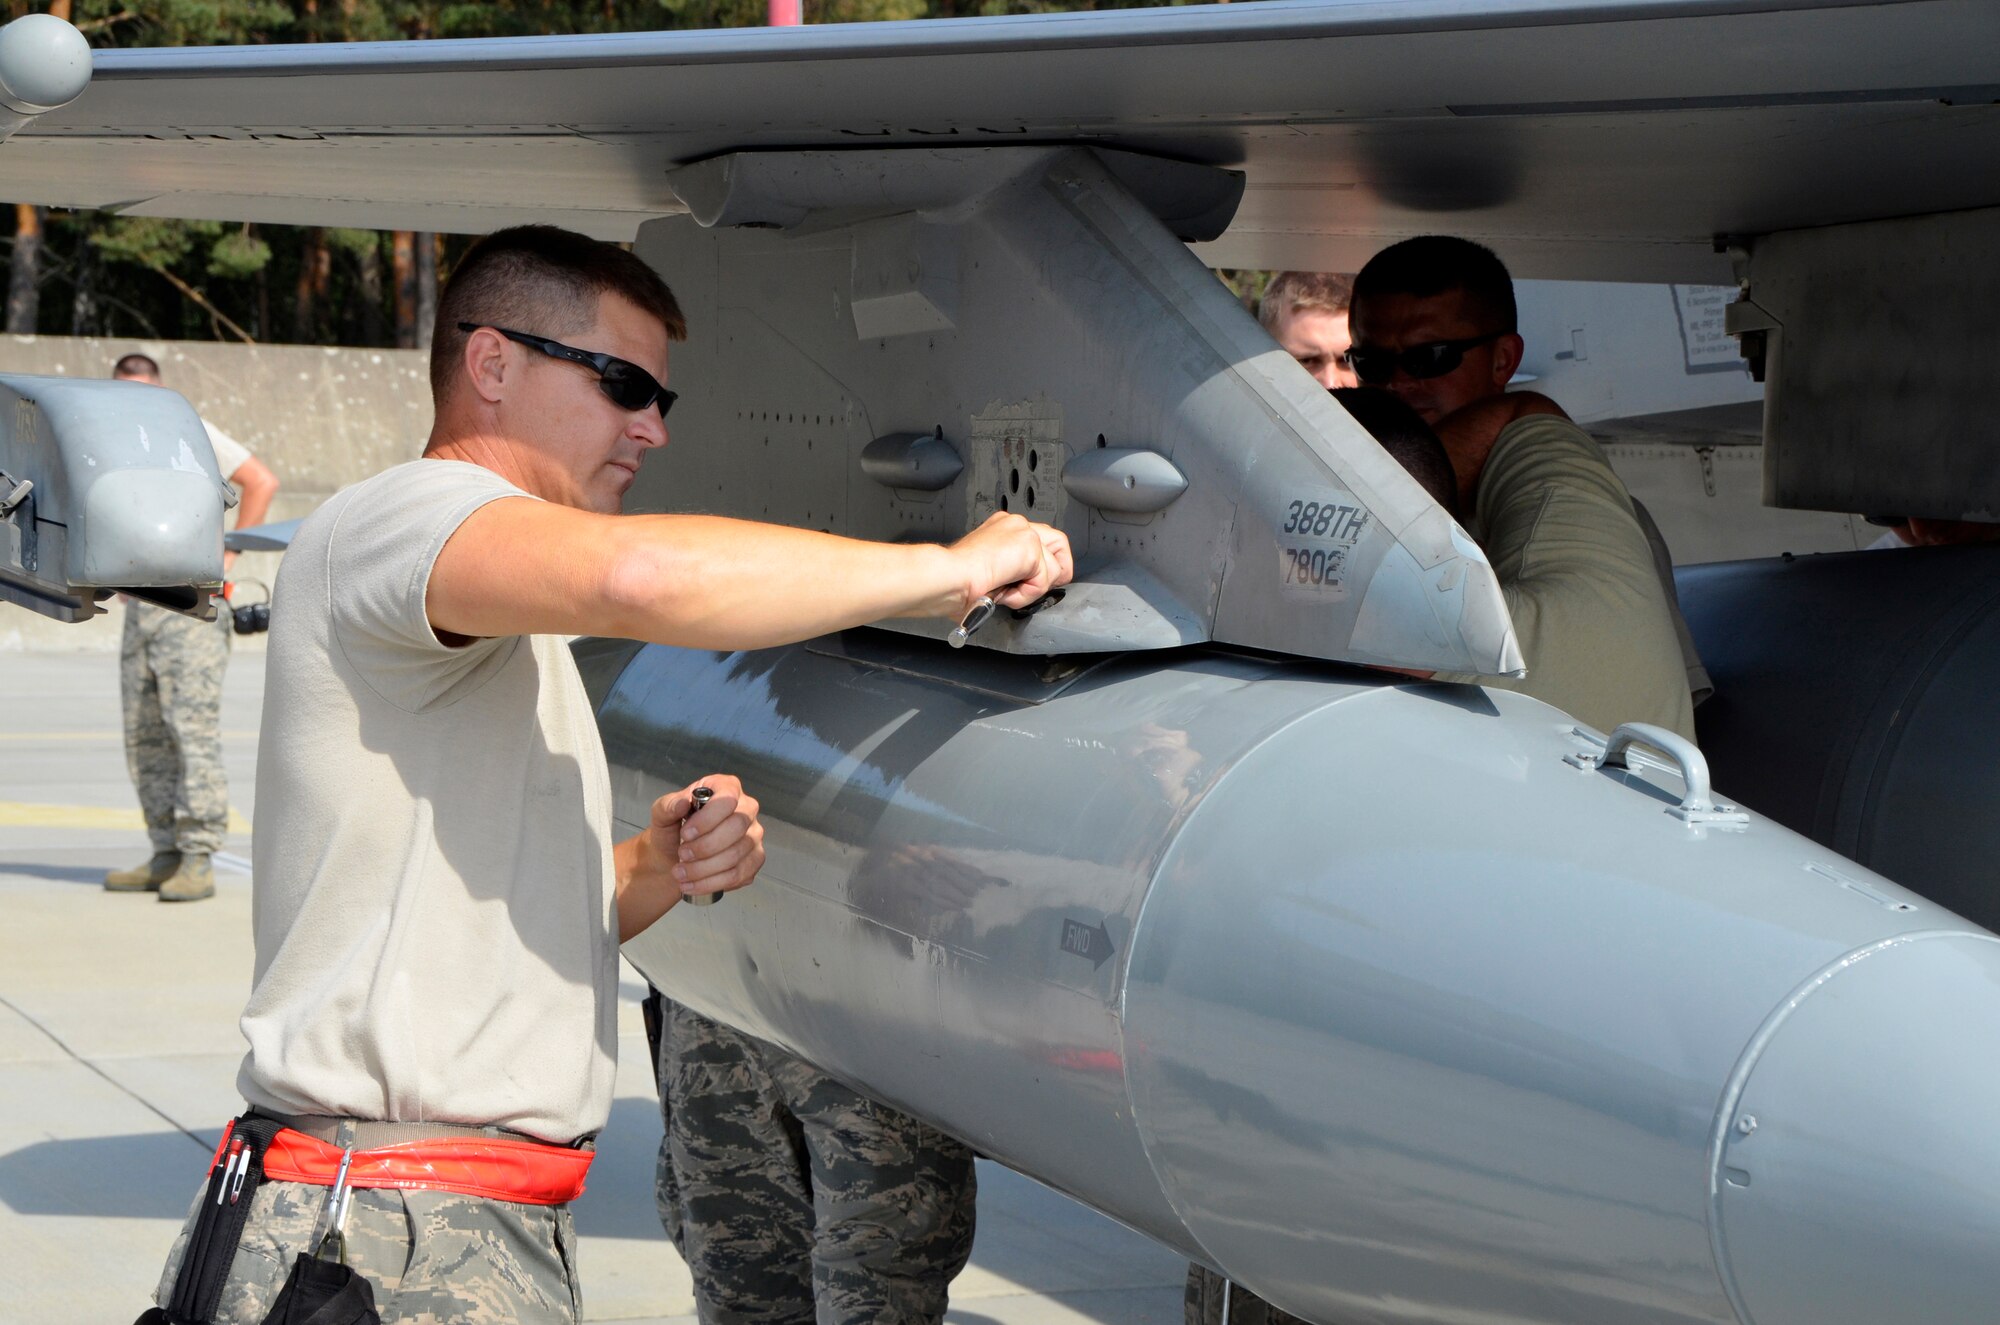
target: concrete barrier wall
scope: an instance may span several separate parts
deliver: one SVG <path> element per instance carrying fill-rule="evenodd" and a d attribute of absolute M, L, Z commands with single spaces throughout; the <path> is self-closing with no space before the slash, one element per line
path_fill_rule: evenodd
<path fill-rule="evenodd" d="M 20 336 L 0 336 L 0 372 L 106 378 L 119 356 L 136 351 L 159 361 L 164 384 L 185 396 L 203 418 L 244 444 L 276 472 L 282 485 L 269 517 L 273 521 L 305 516 L 338 489 L 419 454 L 432 422 L 427 352 L 417 351 Z M 114 602 L 105 616 L 77 625 L 63 625 L 10 605 L 0 605 L 0 650 L 117 650 L 123 611 Z M 248 554 L 238 561 L 232 577 L 270 583 L 276 573 L 277 554 Z M 237 637 L 236 647 L 262 648 L 263 636 Z M 238 598 L 253 601 L 255 589 Z"/>

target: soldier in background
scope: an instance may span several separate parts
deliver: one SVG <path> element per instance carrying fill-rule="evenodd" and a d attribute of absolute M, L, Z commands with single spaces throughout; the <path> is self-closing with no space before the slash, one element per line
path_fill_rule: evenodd
<path fill-rule="evenodd" d="M 663 1225 L 691 1271 L 701 1325 L 937 1325 L 945 1316 L 949 1284 L 969 1259 L 974 1236 L 975 1159 L 968 1147 L 914 1118 L 862 1096 L 802 1060 L 664 999 L 655 991 L 647 1009 L 665 1125 L 657 1169 L 656 1200 Z"/>
<path fill-rule="evenodd" d="M 1461 506 L 1456 477 L 1443 442 L 1416 411 L 1392 393 L 1380 387 L 1334 388 L 1329 394 L 1455 521 L 1461 519 Z"/>
<path fill-rule="evenodd" d="M 1299 362 L 1314 379 L 1329 389 L 1357 386 L 1358 381 L 1345 358 L 1350 347 L 1349 312 L 1353 290 L 1353 277 L 1337 274 L 1287 271 L 1275 274 L 1258 304 L 1259 321 L 1276 342 Z"/>
<path fill-rule="evenodd" d="M 196 901 L 214 895 L 212 856 L 224 843 L 229 808 L 220 737 L 220 698 L 229 649 L 231 617 L 226 609 L 209 623 L 128 596 L 121 653 L 121 685 L 128 766 L 138 794 L 153 853 L 146 863 L 106 874 L 105 888 L 122 892 L 157 891 L 161 901 Z M 263 523 L 279 483 L 272 471 L 240 444 L 204 420 L 220 474 L 243 490 L 236 517 L 239 528 Z M 113 377 L 160 387 L 159 364 L 148 356 L 134 353 L 118 360 Z M 225 577 L 237 554 L 224 554 Z"/>
<path fill-rule="evenodd" d="M 1488 554 L 1516 627 L 1528 669 L 1524 679 L 1486 678 L 1478 683 L 1530 694 L 1606 731 L 1625 721 L 1648 721 L 1694 740 L 1693 702 L 1707 678 L 1677 609 L 1670 560 L 1596 442 L 1544 395 L 1507 390 L 1524 352 L 1511 276 L 1494 252 L 1459 237 L 1430 235 L 1399 242 L 1372 257 L 1355 279 L 1349 363 L 1363 382 L 1396 393 L 1436 430 L 1458 476 L 1464 527 Z M 1439 680 L 1472 681 L 1471 676 L 1439 674 Z"/>

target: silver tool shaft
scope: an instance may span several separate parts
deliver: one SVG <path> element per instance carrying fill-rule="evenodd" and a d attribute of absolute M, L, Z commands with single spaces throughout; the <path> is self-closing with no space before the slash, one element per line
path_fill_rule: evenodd
<path fill-rule="evenodd" d="M 690 793 L 693 804 L 689 817 L 701 810 L 713 797 L 713 790 L 704 786 L 698 786 Z M 700 893 L 686 896 L 685 900 L 691 904 L 706 906 L 715 904 L 721 897 L 721 893 Z"/>
<path fill-rule="evenodd" d="M 973 633 L 979 630 L 993 614 L 996 606 L 995 599 L 988 594 L 977 599 L 960 622 L 948 635 L 948 642 L 954 648 L 963 648 Z"/>

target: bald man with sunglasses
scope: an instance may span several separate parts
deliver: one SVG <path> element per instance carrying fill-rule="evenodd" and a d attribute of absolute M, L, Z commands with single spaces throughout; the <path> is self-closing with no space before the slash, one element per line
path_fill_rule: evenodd
<path fill-rule="evenodd" d="M 1402 398 L 1437 431 L 1452 461 L 1468 530 L 1485 550 L 1504 589 L 1529 669 L 1523 680 L 1492 682 L 1538 697 L 1607 732 L 1622 722 L 1647 721 L 1694 739 L 1692 678 L 1705 678 L 1674 599 L 1670 561 L 1600 448 L 1546 396 L 1506 390 L 1523 357 L 1511 277 L 1496 254 L 1455 236 L 1424 236 L 1379 252 L 1357 275 L 1350 315 L 1353 343 L 1347 361 L 1363 385 L 1383 387 Z"/>
<path fill-rule="evenodd" d="M 769 647 L 893 616 L 958 616 L 984 594 L 1021 607 L 1070 577 L 1070 549 L 1060 532 L 1001 514 L 950 546 L 887 545 L 713 516 L 619 514 L 645 457 L 667 444 L 669 347 L 688 332 L 671 291 L 629 251 L 547 226 L 490 235 L 461 260 L 441 298 L 430 369 L 437 417 L 424 455 L 336 493 L 298 529 L 275 586 L 258 775 L 253 897 L 254 979 L 240 1026 L 249 1045 L 237 1082 L 251 1109 L 229 1126 L 161 1281 L 158 1300 L 175 1318 L 247 1325 L 266 1319 L 301 1253 L 336 1257 L 368 1284 L 385 1320 L 575 1323 L 581 1316 L 570 1209 L 610 1109 L 617 1043 L 618 946 L 688 899 L 749 885 L 765 859 L 756 798 L 722 770 L 657 800 L 646 831 L 614 843 L 607 767 L 592 710 L 565 637 L 589 633 L 712 650 Z"/>

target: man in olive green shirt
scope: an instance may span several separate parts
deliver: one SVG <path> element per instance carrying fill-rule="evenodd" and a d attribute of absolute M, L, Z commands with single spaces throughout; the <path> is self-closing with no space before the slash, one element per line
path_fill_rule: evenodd
<path fill-rule="evenodd" d="M 1541 698 L 1604 732 L 1630 720 L 1653 723 L 1694 739 L 1690 674 L 1700 661 L 1685 653 L 1666 567 L 1657 562 L 1632 500 L 1595 442 L 1544 396 L 1505 391 L 1523 356 L 1510 277 L 1497 257 L 1476 243 L 1444 236 L 1427 236 L 1394 245 L 1372 258 L 1357 277 L 1351 313 L 1354 343 L 1348 359 L 1362 382 L 1397 393 L 1436 429 L 1452 461 L 1468 530 L 1486 551 L 1504 591 L 1529 669 L 1521 680 L 1483 681 Z"/>

